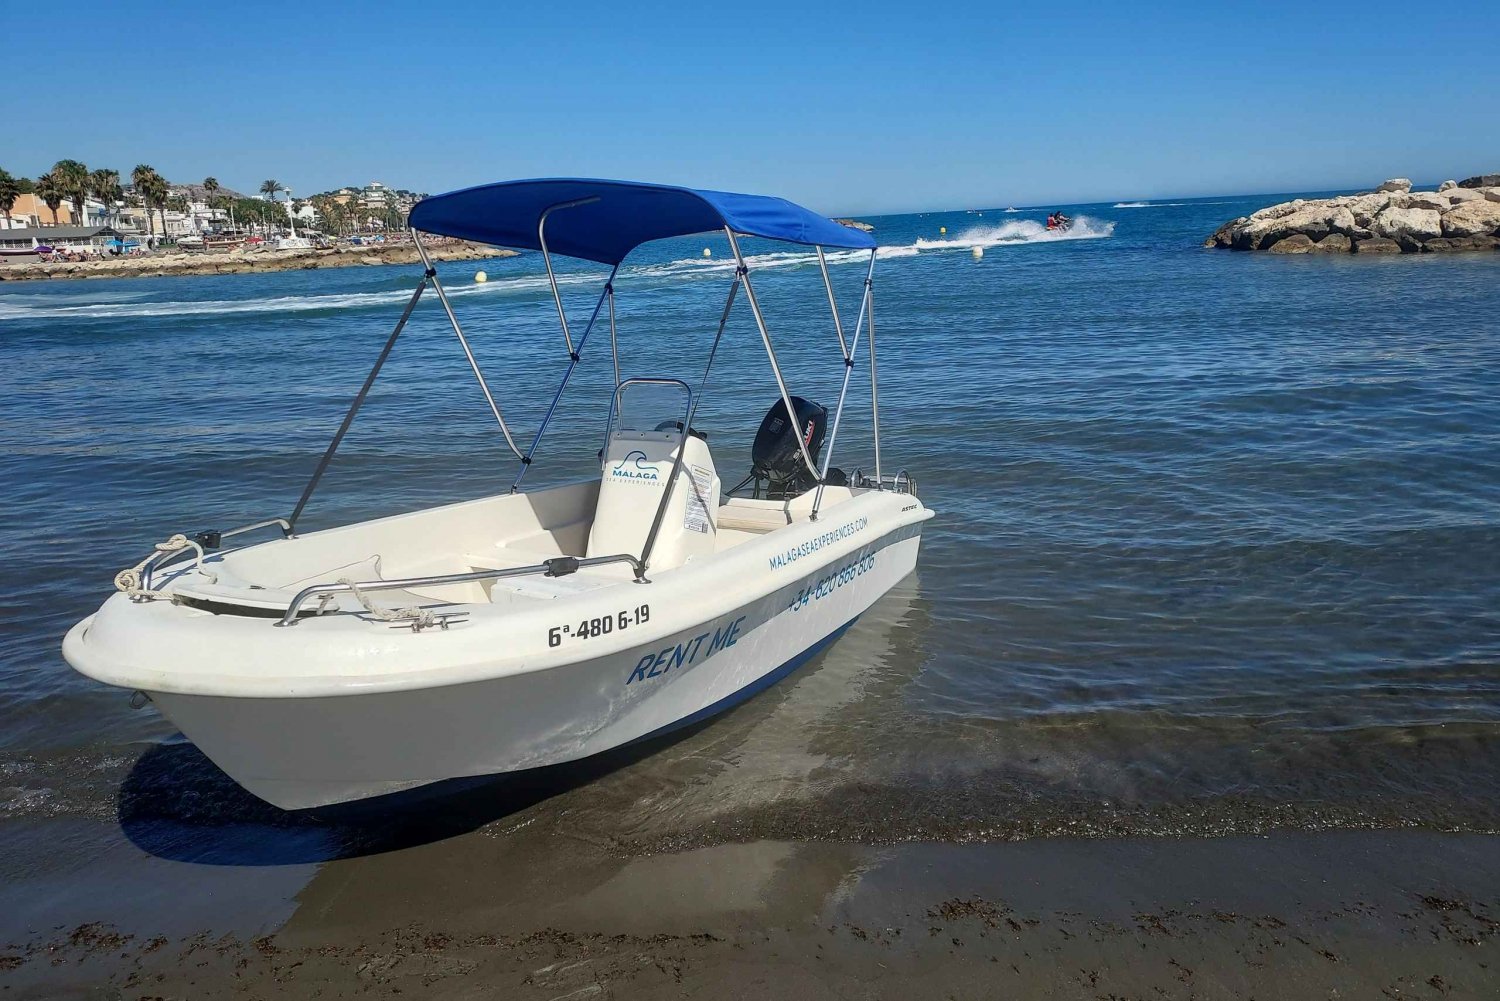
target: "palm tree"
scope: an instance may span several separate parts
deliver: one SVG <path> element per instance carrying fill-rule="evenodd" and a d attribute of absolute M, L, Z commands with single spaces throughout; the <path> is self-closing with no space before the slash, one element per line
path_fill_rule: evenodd
<path fill-rule="evenodd" d="M 132 184 L 136 193 L 141 199 L 146 209 L 148 218 L 148 228 L 154 236 L 154 228 L 151 224 L 150 218 L 153 207 L 160 212 L 163 235 L 166 228 L 164 213 L 164 208 L 168 193 L 166 180 L 153 168 L 148 165 L 141 164 L 136 166 L 132 172 Z"/>
<path fill-rule="evenodd" d="M 205 195 L 205 201 L 211 209 L 219 208 L 219 201 L 216 196 L 221 186 L 215 177 L 209 176 L 204 179 L 202 185 Z"/>
<path fill-rule="evenodd" d="M 156 205 L 162 226 L 162 235 L 166 235 L 167 228 L 165 218 L 165 212 L 167 205 L 169 193 L 168 183 L 161 174 L 156 174 L 150 180 L 152 198 Z"/>
<path fill-rule="evenodd" d="M 114 220 L 114 207 L 123 195 L 118 172 L 110 169 L 98 169 L 89 174 L 88 185 L 89 192 L 105 206 L 108 224 L 112 225 Z"/>
<path fill-rule="evenodd" d="M 17 180 L 4 169 L 0 169 L 0 209 L 6 220 L 7 228 L 11 228 L 11 212 L 21 193 L 20 186 Z"/>
<path fill-rule="evenodd" d="M 55 177 L 63 197 L 74 205 L 74 225 L 87 225 L 84 209 L 89 187 L 89 170 L 82 162 L 70 159 L 63 159 L 54 164 L 51 172 Z"/>
<path fill-rule="evenodd" d="M 35 187 L 35 195 L 47 205 L 52 214 L 54 227 L 59 224 L 57 211 L 65 199 L 65 195 L 60 181 L 52 172 L 48 172 L 37 179 Z"/>
<path fill-rule="evenodd" d="M 276 203 L 276 194 L 283 187 L 279 181 L 272 179 L 268 179 L 262 182 L 259 190 L 266 197 L 266 201 L 272 205 Z M 265 225 L 265 234 L 268 238 L 270 234 L 270 221 L 271 217 L 269 213 L 262 213 L 262 221 Z"/>

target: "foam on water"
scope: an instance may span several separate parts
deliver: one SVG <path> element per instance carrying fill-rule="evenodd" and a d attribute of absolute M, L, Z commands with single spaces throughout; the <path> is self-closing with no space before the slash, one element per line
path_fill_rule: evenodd
<path fill-rule="evenodd" d="M 911 247 L 917 251 L 933 250 L 984 248 L 1015 244 L 1044 243 L 1107 238 L 1113 235 L 1115 223 L 1079 215 L 1067 230 L 1048 230 L 1043 223 L 1030 220 L 1009 221 L 994 227 L 974 227 L 961 234 L 944 239 L 919 238 Z"/>

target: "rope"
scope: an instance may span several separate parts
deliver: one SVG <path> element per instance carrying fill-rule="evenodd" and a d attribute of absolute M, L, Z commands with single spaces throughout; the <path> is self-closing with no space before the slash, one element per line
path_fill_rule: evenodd
<path fill-rule="evenodd" d="M 155 544 L 153 551 L 133 567 L 121 571 L 114 576 L 114 586 L 132 599 L 166 597 L 165 592 L 142 587 L 143 575 L 146 565 L 162 554 L 192 548 L 196 553 L 196 564 L 198 572 L 207 577 L 210 583 L 217 583 L 217 576 L 203 567 L 205 552 L 200 544 L 179 533 L 162 542 Z"/>
<path fill-rule="evenodd" d="M 430 610 L 417 606 L 409 606 L 404 608 L 392 609 L 376 605 L 365 595 L 356 582 L 348 578 L 341 578 L 336 582 L 348 587 L 355 598 L 367 612 L 380 621 L 392 622 L 397 621 L 411 621 L 414 627 L 418 629 L 425 628 L 434 624 L 436 620 Z"/>

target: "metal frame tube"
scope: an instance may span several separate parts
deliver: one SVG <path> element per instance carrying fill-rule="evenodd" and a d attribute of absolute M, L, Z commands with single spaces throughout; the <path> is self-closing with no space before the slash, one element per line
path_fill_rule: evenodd
<path fill-rule="evenodd" d="M 618 263 L 612 270 L 577 346 L 577 351 L 569 350 L 569 361 L 559 386 L 542 420 L 526 453 L 522 458 L 519 470 L 511 488 L 512 493 L 516 492 L 535 457 L 536 451 L 575 369 L 581 361 L 581 353 L 607 297 L 612 296 L 612 284 L 618 269 Z"/>
<path fill-rule="evenodd" d="M 830 428 L 826 451 L 823 458 L 822 476 L 825 481 L 830 466 L 854 365 L 854 358 L 866 316 L 876 256 L 876 252 L 872 249 L 862 295 L 860 309 L 855 329 L 844 355 L 844 375 L 834 418 Z M 811 516 L 815 521 L 823 496 L 825 483 L 820 481 L 813 503 Z M 825 283 L 827 278 L 825 268 Z"/>
<path fill-rule="evenodd" d="M 418 231 L 414 229 L 412 233 L 414 243 L 424 264 L 426 279 L 430 281 L 438 296 L 479 384 L 481 389 L 509 447 L 518 459 L 523 458 L 485 380 L 482 372 L 452 309 L 443 287 L 437 277 L 437 273 L 421 241 Z"/>
<path fill-rule="evenodd" d="M 821 476 L 809 452 L 801 424 L 797 420 L 788 391 L 776 358 L 766 323 L 753 290 L 746 264 L 733 230 L 726 226 L 724 230 L 737 262 L 739 275 L 742 281 L 775 377 L 787 410 L 788 417 L 797 433 L 796 437 L 806 468 L 815 479 L 821 482 Z"/>
<path fill-rule="evenodd" d="M 538 240 L 568 350 L 570 355 L 575 353 L 559 289 L 550 259 L 550 255 L 545 236 L 545 226 L 548 218 L 552 212 L 600 202 L 598 195 L 554 204 L 543 210 L 538 218 Z"/>
<path fill-rule="evenodd" d="M 617 388 L 621 380 L 616 327 L 615 297 L 612 280 L 605 290 L 608 295 L 610 335 L 614 375 L 614 381 Z"/>
<path fill-rule="evenodd" d="M 874 444 L 876 479 L 877 485 L 882 484 L 880 449 L 880 434 L 878 410 L 878 385 L 876 348 L 875 309 L 873 299 L 873 282 L 867 284 L 866 292 L 868 324 L 868 350 L 870 361 L 870 373 L 872 404 L 872 420 Z"/>
<path fill-rule="evenodd" d="M 356 416 L 427 285 L 429 278 L 426 274 L 418 284 L 361 388 L 352 402 L 345 416 L 287 521 L 287 533 L 294 531 L 296 524 Z"/>
<path fill-rule="evenodd" d="M 681 468 L 696 411 L 708 384 L 709 375 L 741 282 L 741 276 L 737 273 L 731 286 L 712 347 L 705 368 L 704 374 L 697 393 L 689 392 L 689 404 L 683 425 L 682 435 L 667 486 L 655 515 L 642 551 L 641 560 L 643 566 L 649 567 L 649 559 Z"/>
<path fill-rule="evenodd" d="M 840 318 L 827 267 L 824 249 L 820 244 L 816 248 L 817 256 L 834 323 L 835 329 L 839 339 L 841 349 L 846 359 L 851 355 L 851 350 L 846 343 Z"/>

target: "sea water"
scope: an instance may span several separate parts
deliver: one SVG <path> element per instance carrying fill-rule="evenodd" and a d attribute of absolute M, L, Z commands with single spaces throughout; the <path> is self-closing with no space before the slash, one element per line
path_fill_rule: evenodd
<path fill-rule="evenodd" d="M 997 209 L 869 218 L 882 248 L 874 271 L 882 471 L 908 470 L 936 513 L 927 524 L 917 573 L 796 675 L 720 719 L 671 741 L 546 781 L 521 793 L 501 781 L 425 814 L 505 842 L 508 830 L 551 826 L 575 839 L 641 850 L 756 838 L 974 841 L 1069 833 L 1095 836 L 1416 825 L 1492 831 L 1500 819 L 1500 255 L 1284 257 L 1205 250 L 1200 242 L 1221 222 L 1275 200 L 1274 197 Z M 401 820 L 288 817 L 240 792 L 153 711 L 72 672 L 59 656 L 61 634 L 111 593 L 112 576 L 174 532 L 229 527 L 288 513 L 405 302 L 418 274 L 400 266 L 234 276 L 0 283 L 0 838 L 11 880 L 63 886 L 79 876 L 81 860 L 128 848 L 147 857 L 224 862 L 320 861 L 360 853 Z M 518 469 L 433 295 L 421 303 L 301 526 L 306 530 L 509 490 Z M 567 363 L 538 255 L 440 266 L 455 308 L 519 445 L 534 435 Z M 668 375 L 699 383 L 734 266 L 721 236 L 674 240 L 640 250 L 616 278 L 622 375 Z M 792 391 L 832 407 L 845 374 L 815 258 L 805 250 L 748 241 L 752 276 Z M 762 415 L 779 398 L 758 332 L 742 296 L 705 386 L 699 418 L 727 484 L 747 471 L 749 442 Z M 594 468 L 612 381 L 609 330 L 602 318 L 525 478 L 527 487 L 579 477 Z M 865 326 L 833 465 L 873 472 Z M 828 258 L 846 336 L 853 335 L 866 255 L 834 250 Z M 564 266 L 561 289 L 580 341 L 605 273 L 594 266 Z M 1042 225 L 1047 210 L 1062 207 L 1077 220 L 1064 233 Z"/>

